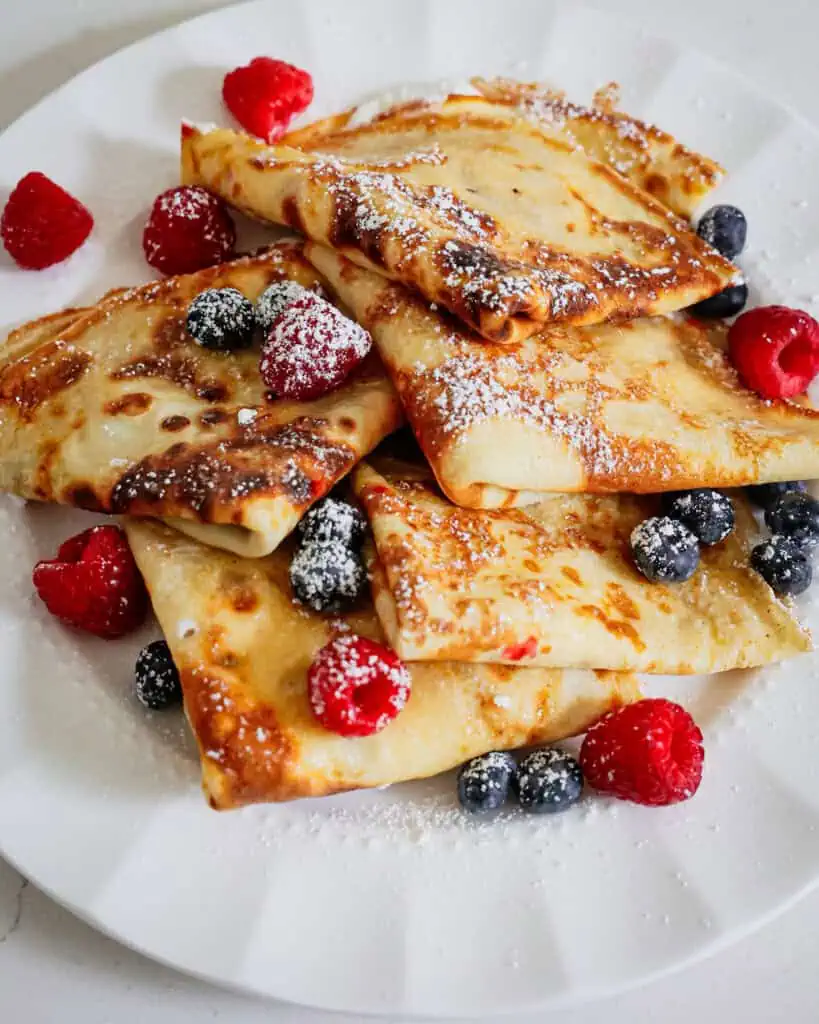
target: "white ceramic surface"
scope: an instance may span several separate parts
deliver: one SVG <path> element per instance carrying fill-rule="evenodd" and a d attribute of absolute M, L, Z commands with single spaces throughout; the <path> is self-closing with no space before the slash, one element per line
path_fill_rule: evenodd
<path fill-rule="evenodd" d="M 111 645 L 66 633 L 30 597 L 29 567 L 89 518 L 6 500 L 0 512 L 8 542 L 0 553 L 0 631 L 5 657 L 0 670 L 0 849 L 32 879 L 93 923 L 158 959 L 218 981 L 299 1002 L 355 1011 L 486 1013 L 590 997 L 674 967 L 753 926 L 812 884 L 819 864 L 818 804 L 811 728 L 819 707 L 815 660 L 807 657 L 771 672 L 733 674 L 708 683 L 654 682 L 651 691 L 685 695 L 706 730 L 707 780 L 692 804 L 659 812 L 594 800 L 557 822 L 511 819 L 488 827 L 467 822 L 453 809 L 450 779 L 320 802 L 215 815 L 200 801 L 195 760 L 180 720 L 145 715 L 129 696 L 132 657 L 142 638 Z M 51 174 L 89 203 L 98 221 L 93 241 L 66 265 L 44 274 L 24 274 L 0 259 L 1 318 L 9 324 L 146 277 L 138 231 L 154 193 L 174 182 L 178 119 L 219 120 L 219 83 L 224 70 L 259 52 L 271 52 L 309 67 L 317 76 L 316 116 L 397 83 L 496 72 L 549 78 L 581 98 L 612 77 L 623 85 L 624 104 L 723 161 L 733 174 L 721 193 L 744 206 L 754 228 L 746 261 L 759 300 L 792 301 L 818 312 L 810 289 L 819 188 L 813 181 L 819 146 L 811 129 L 705 59 L 624 28 L 619 20 L 573 6 L 522 0 L 475 12 L 469 1 L 412 4 L 412 13 L 361 0 L 340 5 L 329 0 L 292 5 L 255 3 L 210 15 L 125 51 L 80 77 L 17 123 L 0 139 L 0 192 L 33 166 Z"/>

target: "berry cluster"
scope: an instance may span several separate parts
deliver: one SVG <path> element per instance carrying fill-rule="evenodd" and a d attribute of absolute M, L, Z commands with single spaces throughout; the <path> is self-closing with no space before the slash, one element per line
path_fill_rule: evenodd
<path fill-rule="evenodd" d="M 732 361 L 746 385 L 765 399 L 787 399 L 805 392 L 819 371 L 819 323 L 807 313 L 786 307 L 773 305 L 755 309 L 741 315 L 731 326 L 728 334 L 729 350 Z M 747 221 L 741 210 L 733 205 L 715 205 L 703 215 L 697 226 L 698 235 L 728 260 L 735 260 L 744 249 L 747 236 Z M 735 316 L 743 310 L 748 300 L 748 285 L 742 281 L 691 307 L 690 312 L 696 316 L 708 319 L 721 319 Z"/>
<path fill-rule="evenodd" d="M 308 511 L 299 524 L 300 543 L 290 565 L 290 581 L 295 598 L 317 612 L 337 612 L 352 605 L 364 590 L 367 577 L 360 553 L 367 522 L 360 510 L 345 502 L 332 498 L 326 498 Z"/>
<path fill-rule="evenodd" d="M 260 296 L 255 306 L 236 289 L 229 287 L 202 291 L 190 304 L 186 319 L 186 330 L 196 343 L 211 350 L 230 351 L 249 347 L 258 328 L 263 338 L 259 369 L 265 383 L 277 397 L 300 401 L 316 399 L 338 388 L 369 352 L 372 340 L 367 331 L 345 316 L 321 295 L 291 280 L 272 283 Z"/>
<path fill-rule="evenodd" d="M 510 752 L 494 751 L 473 759 L 462 766 L 458 774 L 457 784 L 459 800 L 464 809 L 472 813 L 486 813 L 499 809 L 514 795 L 524 810 L 539 814 L 553 814 L 567 809 L 580 798 L 583 787 L 583 773 L 577 761 L 567 753 L 557 748 L 545 747 L 525 755 L 518 764 Z"/>
<path fill-rule="evenodd" d="M 755 486 L 747 489 L 749 496 L 763 511 L 765 522 L 771 532 L 770 538 L 756 546 L 751 553 L 751 564 L 776 593 L 785 596 L 796 596 L 809 588 L 813 575 L 810 553 L 819 542 L 819 502 L 808 495 L 803 482 L 791 482 Z"/>
<path fill-rule="evenodd" d="M 459 771 L 457 784 L 460 804 L 470 813 L 486 813 L 500 809 L 513 794 L 523 810 L 540 814 L 550 814 L 565 810 L 580 798 L 585 780 L 592 788 L 632 802 L 655 806 L 672 804 L 690 798 L 700 786 L 704 757 L 702 734 L 689 714 L 679 705 L 665 699 L 645 699 L 608 713 L 589 729 L 582 744 L 578 761 L 558 748 L 546 747 L 527 754 L 518 763 L 510 753 L 495 751 L 467 762 Z"/>
<path fill-rule="evenodd" d="M 745 246 L 747 235 L 747 221 L 742 211 L 735 206 L 724 204 L 712 207 L 704 214 L 697 225 L 697 234 L 728 260 L 735 260 L 741 253 Z M 690 307 L 690 312 L 696 316 L 708 319 L 721 319 L 736 315 L 744 308 L 748 298 L 748 286 L 743 280 Z"/>
<path fill-rule="evenodd" d="M 683 582 L 691 577 L 699 566 L 700 544 L 708 546 L 719 543 L 731 533 L 735 524 L 735 512 L 730 498 L 718 491 L 711 489 L 697 489 L 691 491 L 671 493 L 663 497 L 663 515 L 652 517 L 639 524 L 632 532 L 630 541 L 633 558 L 638 569 L 646 578 L 654 582 L 669 583 Z"/>

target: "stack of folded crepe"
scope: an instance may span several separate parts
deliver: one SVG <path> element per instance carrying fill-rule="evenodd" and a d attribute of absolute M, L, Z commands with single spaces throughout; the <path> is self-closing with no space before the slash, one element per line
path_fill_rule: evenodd
<path fill-rule="evenodd" d="M 606 710 L 640 696 L 634 673 L 704 673 L 759 665 L 810 649 L 810 640 L 789 609 L 747 565 L 755 521 L 739 495 L 735 533 L 706 552 L 693 579 L 670 587 L 648 582 L 632 564 L 628 539 L 634 525 L 655 511 L 658 492 L 819 477 L 819 416 L 803 404 L 763 401 L 742 386 L 726 357 L 723 329 L 678 312 L 735 282 L 737 270 L 693 233 L 687 219 L 722 171 L 659 130 L 607 108 L 581 108 L 543 90 L 505 81 L 475 81 L 478 94 L 403 105 L 360 125 L 351 110 L 268 145 L 234 131 L 182 128 L 182 181 L 204 186 L 260 221 L 296 229 L 305 237 L 211 270 L 107 296 L 93 309 L 69 311 L 21 328 L 7 341 L 0 365 L 0 487 L 24 496 L 126 515 L 126 530 L 181 676 L 186 712 L 200 747 L 205 791 L 216 808 L 368 787 L 435 774 L 489 750 L 552 741 L 583 731 Z M 371 332 L 376 350 L 337 391 L 313 402 L 280 401 L 264 390 L 256 352 L 213 353 L 197 346 L 183 330 L 187 305 L 203 288 L 230 285 L 254 299 L 272 280 L 321 285 L 337 305 Z M 350 630 L 388 643 L 409 663 L 413 695 L 404 711 L 376 735 L 348 739 L 323 729 L 309 709 L 305 672 L 329 638 Z M 368 515 L 372 534 L 365 547 L 373 598 L 342 614 L 318 614 L 298 604 L 289 586 L 290 533 L 304 512 L 353 470 L 345 485 Z M 424 458 L 401 462 L 381 451 L 361 461 L 406 419 Z"/>

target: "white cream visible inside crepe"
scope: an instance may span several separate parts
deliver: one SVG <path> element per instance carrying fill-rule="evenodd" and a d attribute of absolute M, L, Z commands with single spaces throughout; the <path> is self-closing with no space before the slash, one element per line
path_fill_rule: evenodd
<path fill-rule="evenodd" d="M 372 558 L 375 606 L 390 643 L 403 658 L 413 661 L 441 660 L 646 671 L 653 673 L 709 673 L 764 664 L 812 649 L 809 635 L 749 565 L 749 551 L 755 527 L 745 501 L 736 495 L 738 529 L 718 546 L 703 548 L 700 567 L 687 583 L 664 585 L 649 582 L 634 567 L 629 548 L 630 531 L 643 519 L 657 513 L 657 499 L 633 496 L 554 495 L 525 509 L 493 512 L 460 509 L 441 495 L 426 469 L 385 461 L 377 469 L 365 462 L 354 472 L 354 488 L 369 517 L 374 539 Z"/>
<path fill-rule="evenodd" d="M 204 790 L 212 806 L 223 810 L 254 802 L 279 801 L 382 785 L 437 774 L 484 752 L 552 741 L 583 731 L 607 710 L 640 697 L 634 677 L 630 674 L 462 664 L 411 664 L 412 694 L 404 710 L 378 734 L 350 739 L 324 729 L 313 716 L 307 696 L 306 673 L 317 651 L 335 635 L 349 630 L 381 641 L 384 637 L 369 600 L 344 616 L 322 616 L 294 603 L 288 579 L 290 543 L 263 559 L 243 559 L 204 546 L 158 523 L 130 520 L 125 523 L 132 550 L 149 589 L 155 612 L 181 675 L 186 712 L 200 749 Z"/>

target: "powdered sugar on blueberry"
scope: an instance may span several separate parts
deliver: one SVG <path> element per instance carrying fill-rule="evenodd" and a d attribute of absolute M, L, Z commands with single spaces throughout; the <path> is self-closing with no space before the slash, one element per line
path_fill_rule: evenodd
<path fill-rule="evenodd" d="M 291 303 L 307 294 L 308 290 L 304 286 L 293 280 L 284 280 L 275 282 L 267 287 L 257 300 L 256 307 L 256 319 L 263 332 L 268 332 L 277 318 Z"/>

